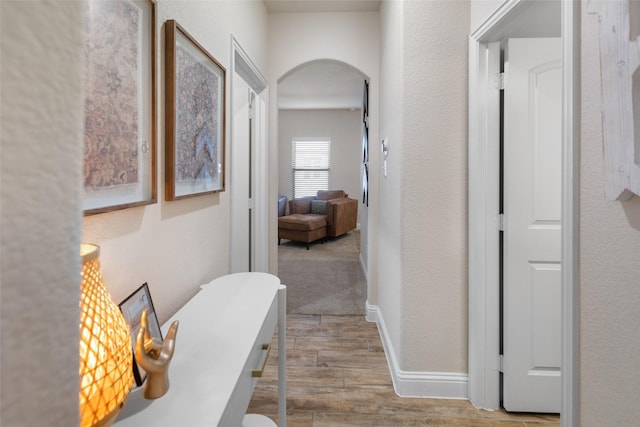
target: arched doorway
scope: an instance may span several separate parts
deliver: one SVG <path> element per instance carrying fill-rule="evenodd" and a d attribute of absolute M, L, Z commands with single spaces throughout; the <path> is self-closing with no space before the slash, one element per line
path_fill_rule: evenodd
<path fill-rule="evenodd" d="M 293 168 L 294 147 L 321 139 L 330 159 L 326 173 L 328 184 L 323 181 L 325 171 L 318 172 L 319 186 L 323 183 L 333 190 L 342 190 L 358 202 L 358 241 L 360 245 L 356 257 L 357 269 L 364 268 L 362 258 L 366 257 L 368 230 L 368 216 L 367 201 L 363 194 L 367 187 L 368 149 L 368 121 L 363 106 L 367 100 L 364 94 L 368 84 L 366 75 L 354 67 L 341 61 L 322 59 L 303 63 L 286 72 L 277 82 L 277 119 L 271 119 L 277 125 L 278 157 L 278 170 L 277 187 L 278 195 L 290 199 L 301 196 L 297 178 L 301 174 Z M 287 275 L 289 269 L 285 267 L 278 272 Z M 311 192 L 315 195 L 315 187 L 309 183 Z M 364 310 L 364 299 L 359 305 L 360 310 Z M 279 250 L 281 263 L 284 258 Z M 330 243 L 323 250 L 334 245 Z"/>

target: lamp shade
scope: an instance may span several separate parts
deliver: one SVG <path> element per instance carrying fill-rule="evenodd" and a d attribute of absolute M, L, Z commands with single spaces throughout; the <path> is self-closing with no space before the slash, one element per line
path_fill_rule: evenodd
<path fill-rule="evenodd" d="M 91 244 L 81 244 L 82 270 L 80 309 L 80 389 L 79 398 L 80 404 L 81 426 L 109 425 L 116 417 L 133 384 L 131 339 L 129 329 L 118 307 L 114 302 L 103 282 L 99 259 L 99 247 Z"/>

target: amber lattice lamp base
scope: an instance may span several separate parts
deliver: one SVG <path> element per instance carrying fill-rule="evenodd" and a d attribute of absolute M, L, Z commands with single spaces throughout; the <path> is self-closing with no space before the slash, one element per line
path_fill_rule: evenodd
<path fill-rule="evenodd" d="M 108 426 L 115 420 L 125 400 L 133 382 L 131 337 L 128 326 L 118 307 L 112 299 L 103 281 L 100 266 L 98 245 L 82 244 L 80 254 L 82 258 L 82 276 L 80 307 L 80 387 L 79 400 L 82 427 L 95 426 Z"/>
<path fill-rule="evenodd" d="M 120 413 L 123 406 L 123 403 L 101 420 L 94 424 L 94 427 L 108 427 L 112 425 L 114 421 L 118 418 L 118 416 Z"/>

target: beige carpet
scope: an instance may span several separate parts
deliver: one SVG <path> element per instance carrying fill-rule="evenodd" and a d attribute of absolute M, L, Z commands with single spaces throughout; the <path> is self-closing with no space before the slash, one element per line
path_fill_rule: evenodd
<path fill-rule="evenodd" d="M 287 286 L 287 312 L 293 314 L 356 315 L 365 315 L 366 283 L 359 259 L 359 231 L 355 230 L 340 237 L 331 239 L 323 244 L 317 242 L 311 244 L 310 249 L 306 251 L 306 244 L 284 240 L 278 248 L 279 256 L 278 269 L 281 282 Z"/>

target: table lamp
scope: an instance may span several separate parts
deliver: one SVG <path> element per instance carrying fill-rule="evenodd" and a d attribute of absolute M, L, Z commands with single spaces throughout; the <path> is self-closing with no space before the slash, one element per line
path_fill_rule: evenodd
<path fill-rule="evenodd" d="M 114 421 L 123 405 L 133 383 L 132 364 L 132 351 L 130 331 L 118 307 L 111 297 L 103 281 L 99 259 L 99 247 L 92 244 L 82 244 L 80 252 L 82 259 L 80 314 L 80 391 L 79 395 L 81 426 L 108 426 Z"/>

